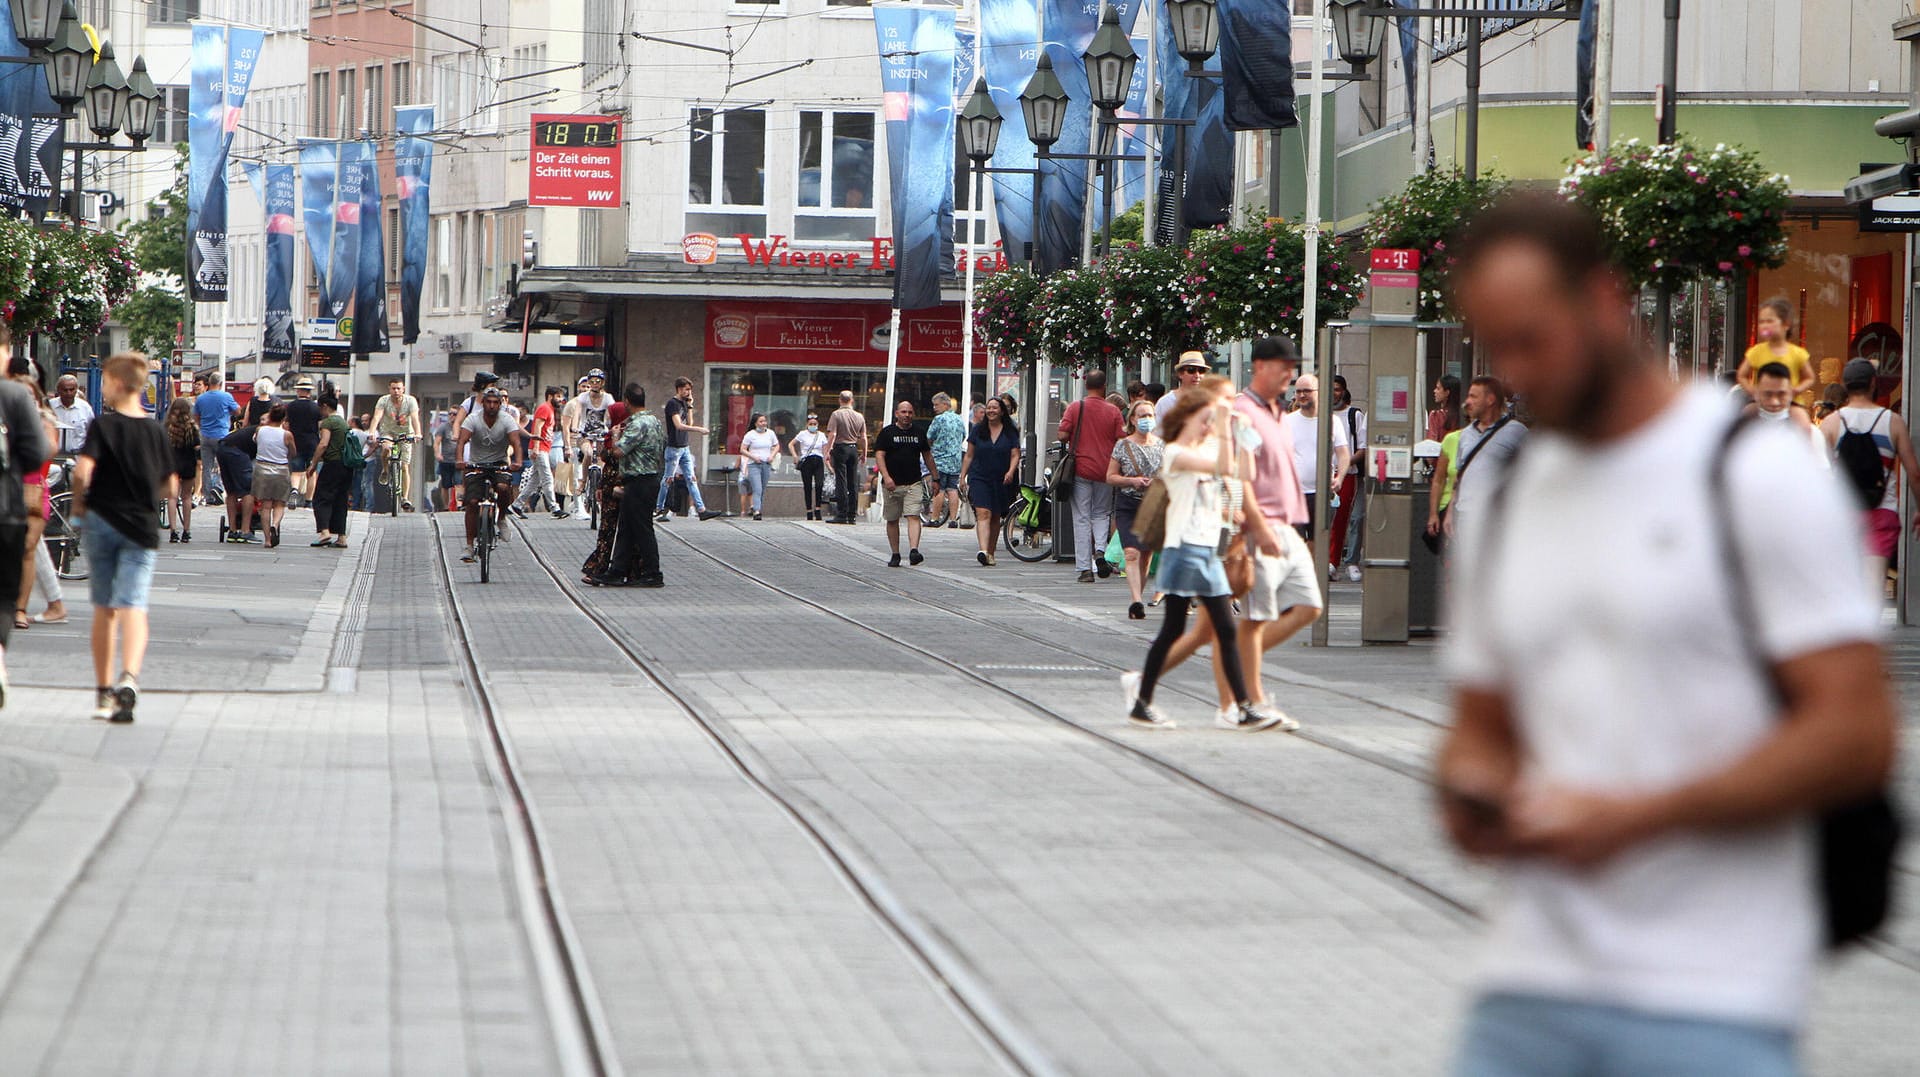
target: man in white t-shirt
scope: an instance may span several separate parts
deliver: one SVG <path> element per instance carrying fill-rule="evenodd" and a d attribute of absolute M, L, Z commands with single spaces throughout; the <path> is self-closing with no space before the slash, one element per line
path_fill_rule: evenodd
<path fill-rule="evenodd" d="M 1490 918 L 1488 950 L 1456 1072 L 1463 1075 L 1687 1073 L 1691 1077 L 1784 1077 L 1797 1072 L 1794 1053 L 1823 936 L 1811 821 L 1814 812 L 1860 799 L 1883 787 L 1894 755 L 1895 722 L 1878 648 L 1878 611 L 1846 564 L 1861 539 L 1838 482 L 1809 456 L 1801 439 L 1762 423 L 1727 438 L 1735 416 L 1719 391 L 1679 388 L 1635 342 L 1634 292 L 1606 261 L 1598 224 L 1580 208 L 1545 195 L 1513 197 L 1484 212 L 1453 246 L 1455 300 L 1497 375 L 1529 400 L 1537 431 L 1506 470 L 1506 484 L 1462 524 L 1446 668 L 1457 683 L 1456 718 L 1437 765 L 1444 823 L 1463 850 L 1503 862 L 1507 885 Z M 1724 464 L 1724 499 L 1709 477 Z"/>
<path fill-rule="evenodd" d="M 1296 380 L 1294 390 L 1296 409 L 1287 425 L 1294 439 L 1294 458 L 1299 484 L 1306 498 L 1306 519 L 1299 529 L 1310 544 L 1313 540 L 1318 472 L 1318 430 L 1319 382 L 1313 374 L 1302 375 Z M 1330 426 L 1333 457 L 1332 476 L 1343 476 L 1351 461 L 1351 451 L 1345 422 L 1336 421 Z"/>

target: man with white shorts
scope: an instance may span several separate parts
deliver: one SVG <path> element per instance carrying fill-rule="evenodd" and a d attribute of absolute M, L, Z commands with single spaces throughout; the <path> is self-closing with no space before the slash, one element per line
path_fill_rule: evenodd
<path fill-rule="evenodd" d="M 1306 500 L 1295 467 L 1291 423 L 1311 421 L 1286 412 L 1284 398 L 1297 373 L 1300 356 L 1292 340 L 1277 336 L 1257 341 L 1252 348 L 1252 374 L 1248 387 L 1233 402 L 1236 436 L 1254 461 L 1254 473 L 1245 480 L 1249 513 L 1256 508 L 1271 532 L 1272 548 L 1256 548 L 1254 588 L 1243 601 L 1244 619 L 1238 637 L 1246 688 L 1257 711 L 1282 714 L 1276 727 L 1286 731 L 1298 730 L 1300 724 L 1267 701 L 1260 675 L 1261 654 L 1295 635 L 1318 617 L 1324 602 L 1312 552 L 1296 528 L 1307 520 Z M 1212 640 L 1211 626 L 1202 620 L 1175 644 L 1166 664 L 1169 669 Z M 1224 673 L 1216 660 L 1214 674 L 1224 693 Z M 1251 526 L 1248 537 L 1256 537 L 1260 529 Z"/>

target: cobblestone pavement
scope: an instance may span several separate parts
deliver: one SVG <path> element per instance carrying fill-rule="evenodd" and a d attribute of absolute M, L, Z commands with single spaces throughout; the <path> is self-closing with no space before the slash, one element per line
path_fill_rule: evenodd
<path fill-rule="evenodd" d="M 138 724 L 117 729 L 86 721 L 85 594 L 73 595 L 74 624 L 22 632 L 8 655 L 15 686 L 0 732 L 0 1073 L 564 1073 L 561 1027 L 577 1019 L 541 976 L 542 922 L 515 867 L 520 808 L 492 776 L 492 740 L 473 693 L 484 688 L 543 846 L 613 1073 L 1140 1073 L 1420 1074 L 1442 1072 L 1470 973 L 1488 874 L 1448 852 L 1432 824 L 1425 770 L 1448 716 L 1431 646 L 1280 648 L 1268 662 L 1269 693 L 1307 726 L 1301 734 L 1247 737 L 1206 728 L 1212 687 L 1201 661 L 1171 677 L 1161 699 L 1184 728 L 1156 734 L 1124 725 L 1116 674 L 1141 658 L 1154 621 L 1124 621 L 1124 581 L 1079 586 L 1061 565 L 975 567 L 970 532 L 929 534 L 924 568 L 886 569 L 880 528 L 676 520 L 664 528 L 665 591 L 579 589 L 591 621 L 533 559 L 534 547 L 570 579 L 591 538 L 579 521 L 530 520 L 497 555 L 492 584 L 456 561 L 458 518 L 354 519 L 354 550 L 308 550 L 296 513 L 283 548 L 164 547 L 155 607 L 155 645 Z M 1909 1011 L 1920 979 L 1920 930 L 1904 915 L 1882 952 L 1849 955 L 1823 978 L 1808 1063 L 1820 1075 L 1907 1073 L 1920 1045 Z M 1920 643 L 1900 632 L 1893 651 L 1904 691 L 1920 683 Z M 1335 642 L 1357 636 L 1357 588 L 1336 586 Z M 469 684 L 448 602 L 458 602 L 482 682 Z M 800 597 L 747 582 L 732 565 Z"/>

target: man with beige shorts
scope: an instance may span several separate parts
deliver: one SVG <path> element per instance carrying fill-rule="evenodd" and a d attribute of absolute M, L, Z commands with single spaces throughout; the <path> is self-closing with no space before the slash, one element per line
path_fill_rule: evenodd
<path fill-rule="evenodd" d="M 925 560 L 918 548 L 922 527 L 920 510 L 925 501 L 922 473 L 934 473 L 931 441 L 926 432 L 914 426 L 915 406 L 911 401 L 901 400 L 895 405 L 895 422 L 884 428 L 874 440 L 874 451 L 878 464 L 884 518 L 891 552 L 889 567 L 900 567 L 900 521 L 904 515 L 907 520 L 910 564 L 917 566 Z"/>

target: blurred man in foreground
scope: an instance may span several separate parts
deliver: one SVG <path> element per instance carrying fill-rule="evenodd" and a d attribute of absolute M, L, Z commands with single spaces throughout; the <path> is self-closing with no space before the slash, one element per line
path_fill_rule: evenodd
<path fill-rule="evenodd" d="M 1455 724 L 1438 762 L 1444 823 L 1463 850 L 1502 861 L 1507 875 L 1457 1072 L 1471 1076 L 1671 1073 L 1749 1077 L 1791 1074 L 1823 928 L 1812 825 L 1814 813 L 1868 796 L 1885 784 L 1894 752 L 1894 713 L 1881 668 L 1876 607 L 1847 565 L 1861 538 L 1840 486 L 1790 433 L 1769 422 L 1741 427 L 1721 392 L 1672 384 L 1662 362 L 1635 347 L 1632 292 L 1606 259 L 1596 223 L 1560 199 L 1521 197 L 1488 209 L 1455 245 L 1454 295 L 1496 376 L 1531 403 L 1537 433 L 1461 528 L 1447 666 L 1458 686 Z"/>

